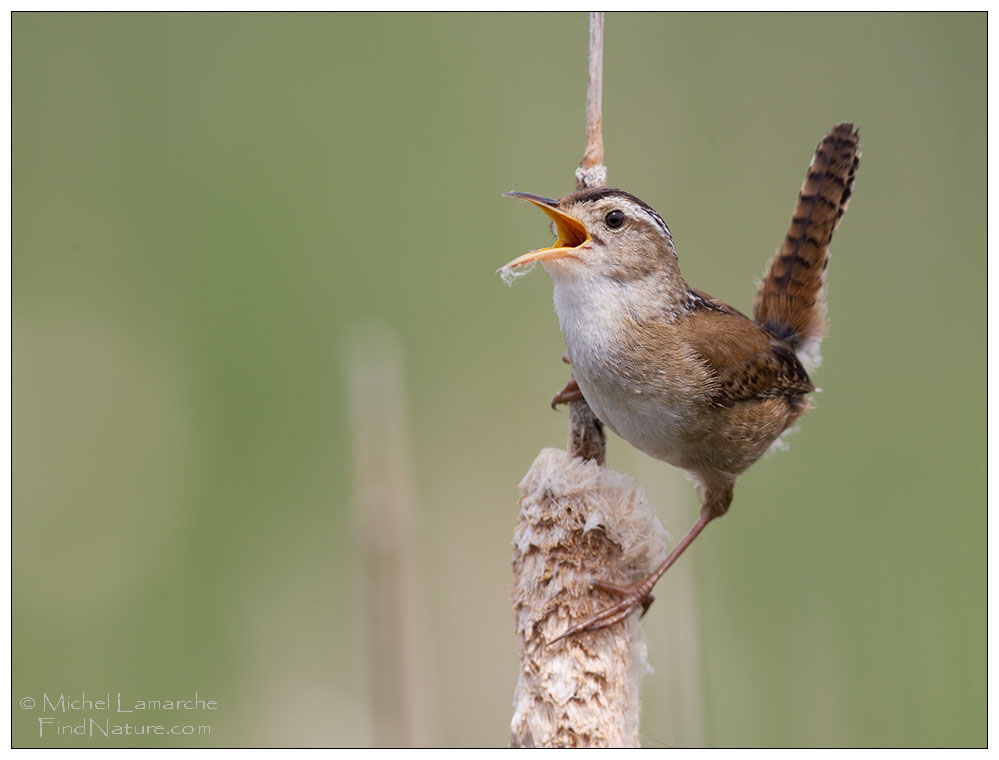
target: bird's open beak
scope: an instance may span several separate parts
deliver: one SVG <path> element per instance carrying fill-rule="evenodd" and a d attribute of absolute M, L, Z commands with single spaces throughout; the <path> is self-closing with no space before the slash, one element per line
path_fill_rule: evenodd
<path fill-rule="evenodd" d="M 507 263 L 501 270 L 510 270 L 532 262 L 566 258 L 577 258 L 578 250 L 591 239 L 584 225 L 578 220 L 559 209 L 557 200 L 523 192 L 507 192 L 504 196 L 520 198 L 540 208 L 555 224 L 557 232 L 557 240 L 553 246 L 532 251 L 521 256 Z"/>

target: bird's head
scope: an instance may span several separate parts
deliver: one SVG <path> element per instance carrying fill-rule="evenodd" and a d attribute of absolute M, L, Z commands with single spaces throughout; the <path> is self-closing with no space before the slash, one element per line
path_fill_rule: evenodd
<path fill-rule="evenodd" d="M 574 192 L 557 200 L 527 193 L 510 192 L 505 195 L 522 199 L 536 206 L 552 219 L 556 240 L 552 246 L 535 250 L 516 258 L 501 268 L 500 273 L 511 273 L 518 268 L 541 260 L 555 280 L 599 276 L 612 279 L 621 284 L 651 278 L 679 278 L 677 258 L 670 231 L 664 221 L 649 205 L 627 192 L 611 188 L 594 188 Z"/>

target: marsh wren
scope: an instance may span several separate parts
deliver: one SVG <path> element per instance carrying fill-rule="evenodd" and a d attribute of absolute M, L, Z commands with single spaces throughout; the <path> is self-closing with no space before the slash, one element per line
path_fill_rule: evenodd
<path fill-rule="evenodd" d="M 615 624 L 638 608 L 648 609 L 652 588 L 708 523 L 728 511 L 737 477 L 772 447 L 784 431 L 809 408 L 808 394 L 815 389 L 807 373 L 820 363 L 819 345 L 826 328 L 825 275 L 831 238 L 846 209 L 859 161 L 858 133 L 850 123 L 837 124 L 819 144 L 800 191 L 787 234 L 757 290 L 751 319 L 723 302 L 689 286 L 681 274 L 671 231 L 657 212 L 637 197 L 621 190 L 603 187 L 578 191 L 556 200 L 526 193 L 506 193 L 537 206 L 552 219 L 558 237 L 554 245 L 522 255 L 502 268 L 508 271 L 540 260 L 554 281 L 554 303 L 575 380 L 555 398 L 565 402 L 580 393 L 600 421 L 639 450 L 684 470 L 698 484 L 701 495 L 700 516 L 689 532 L 649 577 L 626 587 L 599 581 L 591 585 L 620 599 L 617 603 L 570 627 L 562 637 Z"/>

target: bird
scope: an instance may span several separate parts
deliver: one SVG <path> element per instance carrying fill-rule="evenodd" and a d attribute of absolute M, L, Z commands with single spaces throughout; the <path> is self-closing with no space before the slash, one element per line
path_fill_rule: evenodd
<path fill-rule="evenodd" d="M 652 588 L 709 523 L 728 512 L 737 478 L 779 442 L 783 434 L 810 408 L 811 374 L 821 363 L 820 344 L 827 330 L 826 275 L 831 239 L 847 208 L 859 163 L 859 131 L 846 121 L 833 127 L 817 146 L 797 198 L 788 231 L 758 286 L 751 318 L 722 301 L 690 286 L 682 276 L 671 229 L 651 206 L 625 190 L 607 187 L 581 189 L 557 199 L 521 192 L 504 193 L 534 205 L 551 218 L 556 236 L 555 244 L 522 255 L 499 269 L 503 275 L 540 261 L 553 279 L 553 299 L 573 379 L 554 399 L 553 405 L 582 397 L 603 424 L 634 447 L 687 473 L 700 491 L 699 517 L 686 535 L 647 578 L 625 586 L 596 579 L 590 584 L 618 601 L 571 626 L 553 642 L 583 632 L 612 626 L 653 603 Z"/>

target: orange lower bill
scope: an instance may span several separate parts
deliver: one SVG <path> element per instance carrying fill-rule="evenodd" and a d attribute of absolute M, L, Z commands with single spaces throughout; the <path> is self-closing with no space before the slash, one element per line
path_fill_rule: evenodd
<path fill-rule="evenodd" d="M 504 195 L 523 199 L 539 208 L 552 219 L 556 226 L 557 238 L 554 246 L 535 250 L 518 257 L 504 265 L 501 269 L 513 269 L 533 262 L 565 258 L 578 258 L 577 254 L 591 239 L 584 225 L 576 219 L 562 211 L 554 200 L 526 193 L 509 192 Z"/>

